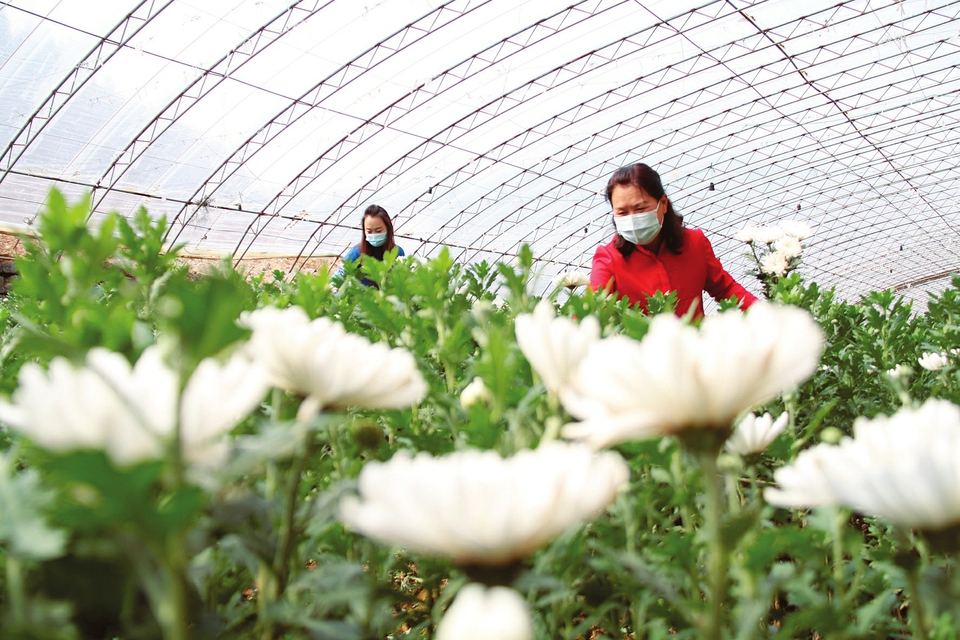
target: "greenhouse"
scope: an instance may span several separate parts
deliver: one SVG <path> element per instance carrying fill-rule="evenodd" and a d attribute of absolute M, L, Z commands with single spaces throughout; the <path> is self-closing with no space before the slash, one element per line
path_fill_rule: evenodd
<path fill-rule="evenodd" d="M 0 640 L 387 639 L 489 640 L 958 638 L 960 627 L 960 3 L 955 0 L 205 0 L 0 0 Z"/>

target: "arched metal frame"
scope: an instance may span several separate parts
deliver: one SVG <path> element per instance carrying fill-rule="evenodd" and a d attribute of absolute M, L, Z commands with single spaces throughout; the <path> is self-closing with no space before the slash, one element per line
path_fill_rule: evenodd
<path fill-rule="evenodd" d="M 349 219 L 368 202 L 392 199 L 397 232 L 411 253 L 430 254 L 448 245 L 459 259 L 507 258 L 529 241 L 548 275 L 567 268 L 587 268 L 594 247 L 608 240 L 612 228 L 600 190 L 614 167 L 640 159 L 649 160 L 665 177 L 669 193 L 692 225 L 705 228 L 723 262 L 740 278 L 745 267 L 734 232 L 749 222 L 769 223 L 799 216 L 817 225 L 803 260 L 808 275 L 848 297 L 886 286 L 919 298 L 922 287 L 945 287 L 952 269 L 960 270 L 958 146 L 960 118 L 960 0 L 917 4 L 908 0 L 830 2 L 713 0 L 637 5 L 621 0 L 584 0 L 562 10 L 531 0 L 523 8 L 503 0 L 449 0 L 360 47 L 253 128 L 239 146 L 217 152 L 188 191 L 165 192 L 137 177 L 152 146 L 177 134 L 176 124 L 242 68 L 302 26 L 335 14 L 346 0 L 301 0 L 276 8 L 273 17 L 237 41 L 224 44 L 214 63 L 202 66 L 150 114 L 94 180 L 73 182 L 93 189 L 97 206 L 111 195 L 128 194 L 172 215 L 168 236 L 171 241 L 212 233 L 239 257 L 250 251 L 281 248 L 299 258 L 344 251 L 360 221 Z M 7 139 L 0 161 L 0 203 L 19 197 L 4 181 L 11 174 L 64 184 L 62 168 L 48 170 L 21 162 L 26 150 L 52 143 L 39 134 L 118 51 L 143 46 L 137 37 L 148 23 L 179 0 L 140 1 L 84 55 Z M 338 114 L 356 122 L 332 143 L 318 146 L 309 163 L 282 167 L 290 177 L 268 197 L 234 206 L 236 181 L 253 157 L 291 140 L 283 135 L 314 109 L 329 109 L 332 97 L 358 108 Z M 364 90 L 399 65 L 423 65 L 425 80 L 401 92 L 387 81 L 382 97 L 360 103 Z M 449 38 L 470 28 L 476 48 L 457 63 L 424 62 L 423 48 L 455 49 Z M 372 159 L 372 178 L 348 182 L 339 196 L 331 188 L 350 164 Z M 494 29 L 498 37 L 481 37 L 499 11 L 519 19 L 512 30 Z M 638 16 L 634 30 L 609 24 L 629 9 Z M 427 107 L 452 115 L 424 123 L 417 114 Z M 5 0 L 0 6 L 23 12 L 21 0 Z M 470 97 L 480 81 L 489 99 Z M 583 48 L 569 34 L 587 37 L 593 46 Z M 233 231 L 217 232 L 223 222 Z"/>

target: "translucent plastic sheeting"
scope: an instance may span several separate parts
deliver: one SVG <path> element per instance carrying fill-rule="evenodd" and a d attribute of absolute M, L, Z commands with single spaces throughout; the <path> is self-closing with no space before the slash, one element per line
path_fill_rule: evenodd
<path fill-rule="evenodd" d="M 621 165 L 643 160 L 656 168 L 688 225 L 705 229 L 723 263 L 750 289 L 744 245 L 733 238 L 741 226 L 804 219 L 816 229 L 803 258 L 805 275 L 849 298 L 877 288 L 896 288 L 921 303 L 960 269 L 960 148 L 960 0 L 867 0 L 672 1 L 593 0 L 568 4 L 542 0 L 384 0 L 376 3 L 347 0 L 103 0 L 93 9 L 85 0 L 0 0 L 0 222 L 30 225 L 52 185 L 75 197 L 91 191 L 98 215 L 113 209 L 130 216 L 140 205 L 170 221 L 168 241 L 234 254 L 339 255 L 358 240 L 361 211 L 374 202 L 394 215 L 398 240 L 407 252 L 429 257 L 446 245 L 460 261 L 508 259 L 528 242 L 539 260 L 541 291 L 559 271 L 589 268 L 594 249 L 613 235 L 610 213 L 602 194 L 608 176 Z"/>

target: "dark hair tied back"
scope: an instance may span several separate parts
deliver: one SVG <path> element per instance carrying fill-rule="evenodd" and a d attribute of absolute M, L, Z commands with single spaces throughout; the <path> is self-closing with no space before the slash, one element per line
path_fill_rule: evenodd
<path fill-rule="evenodd" d="M 606 201 L 612 204 L 612 195 L 615 187 L 631 185 L 636 186 L 658 201 L 662 199 L 665 193 L 659 174 L 646 164 L 638 163 L 632 165 L 621 167 L 610 177 L 606 189 Z M 674 211 L 672 203 L 669 199 L 660 234 L 663 242 L 669 251 L 678 255 L 683 249 L 683 217 Z M 613 244 L 625 259 L 629 257 L 637 247 L 618 234 Z"/>

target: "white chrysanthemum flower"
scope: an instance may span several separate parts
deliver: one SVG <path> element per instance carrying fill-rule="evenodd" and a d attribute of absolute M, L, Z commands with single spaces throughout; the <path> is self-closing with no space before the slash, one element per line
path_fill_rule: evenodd
<path fill-rule="evenodd" d="M 806 508 L 831 505 L 841 505 L 867 515 L 876 516 L 903 527 L 933 531 L 960 524 L 960 408 L 945 400 L 929 399 L 919 409 L 903 408 L 890 417 L 882 416 L 873 419 L 859 418 L 854 422 L 854 438 L 843 438 L 838 445 L 820 444 L 800 453 L 792 464 L 778 470 L 774 476 L 779 488 L 768 488 L 764 495 L 768 502 L 778 506 Z"/>
<path fill-rule="evenodd" d="M 98 348 L 88 353 L 86 366 L 78 367 L 62 357 L 54 358 L 47 371 L 33 363 L 26 364 L 20 372 L 19 386 L 12 396 L 13 404 L 0 403 L 0 419 L 27 436 L 38 445 L 51 451 L 62 452 L 78 449 L 103 449 L 117 464 L 126 465 L 160 457 L 163 453 L 163 438 L 172 432 L 177 388 L 177 377 L 164 366 L 155 348 L 147 349 L 133 369 L 121 354 Z"/>
<path fill-rule="evenodd" d="M 350 528 L 369 537 L 416 552 L 445 556 L 462 565 L 505 565 L 523 557 L 567 527 L 598 514 L 614 499 L 618 490 L 629 478 L 629 469 L 621 457 L 613 452 L 597 453 L 580 444 L 551 441 L 534 450 L 524 450 L 505 460 L 493 451 L 466 450 L 435 458 L 423 452 L 413 457 L 401 450 L 387 462 L 367 462 L 359 476 L 359 496 L 341 501 L 341 520 Z"/>
<path fill-rule="evenodd" d="M 529 640 L 534 637 L 532 619 L 527 603 L 516 591 L 507 587 L 497 586 L 488 588 L 476 583 L 469 583 L 460 589 L 451 605 L 447 610 L 437 627 L 436 640 Z"/>
<path fill-rule="evenodd" d="M 939 353 L 923 353 L 921 357 L 917 360 L 921 367 L 930 371 L 937 371 L 948 364 L 948 359 L 946 353 L 941 352 Z"/>
<path fill-rule="evenodd" d="M 310 321 L 302 308 L 296 306 L 283 309 L 268 307 L 242 315 L 242 322 L 254 331 L 246 348 L 250 357 L 265 367 L 270 385 L 305 396 L 298 417 L 308 419 L 323 409 L 353 407 L 373 409 L 400 408 L 416 404 L 426 395 L 427 386 L 411 353 L 401 348 L 391 348 L 383 343 L 372 343 L 364 337 L 347 333 L 341 324 L 324 317 Z"/>
<path fill-rule="evenodd" d="M 790 268 L 790 258 L 786 255 L 778 251 L 774 250 L 763 256 L 760 261 L 760 268 L 763 273 L 780 277 L 786 276 Z"/>
<path fill-rule="evenodd" d="M 491 395 L 482 378 L 476 376 L 471 383 L 464 388 L 460 395 L 460 403 L 463 408 L 467 409 L 478 402 L 486 403 L 490 401 Z"/>
<path fill-rule="evenodd" d="M 886 375 L 894 379 L 899 379 L 912 373 L 912 369 L 908 366 L 903 364 L 897 364 L 895 367 L 886 371 Z"/>
<path fill-rule="evenodd" d="M 753 236 L 754 242 L 764 244 L 773 244 L 783 236 L 783 232 L 779 226 L 766 227 L 761 226 L 754 229 Z"/>
<path fill-rule="evenodd" d="M 784 235 L 790 236 L 799 240 L 804 240 L 812 235 L 812 231 L 811 227 L 807 222 L 799 220 L 784 220 L 779 223 L 779 228 Z"/>
<path fill-rule="evenodd" d="M 593 316 L 588 316 L 579 324 L 567 317 L 556 317 L 551 301 L 543 300 L 537 304 L 533 314 L 523 314 L 516 316 L 515 329 L 518 345 L 533 368 L 541 378 L 548 392 L 557 393 L 566 384 L 591 345 L 600 339 L 600 328 L 598 320 Z"/>
<path fill-rule="evenodd" d="M 761 418 L 750 412 L 738 425 L 726 443 L 726 447 L 731 451 L 741 456 L 747 456 L 762 453 L 785 428 L 789 420 L 789 414 L 785 411 L 774 421 L 770 414 L 766 412 Z"/>
<path fill-rule="evenodd" d="M 199 467 L 220 468 L 226 460 L 229 448 L 223 436 L 231 430 L 258 406 L 267 390 L 266 373 L 263 368 L 239 354 L 222 364 L 211 357 L 201 361 L 184 388 L 180 401 L 180 434 L 183 456 L 186 461 Z"/>
<path fill-rule="evenodd" d="M 754 225 L 750 225 L 739 230 L 735 235 L 735 239 L 742 242 L 749 243 L 753 243 L 755 234 L 758 228 Z"/>
<path fill-rule="evenodd" d="M 819 327 L 807 311 L 794 307 L 776 306 L 761 302 L 754 304 L 746 314 L 733 310 L 705 318 L 699 331 L 670 313 L 655 316 L 645 337 L 639 342 L 619 335 L 597 342 L 582 361 L 574 381 L 560 397 L 565 408 L 582 422 L 565 425 L 564 437 L 583 439 L 598 447 L 618 442 L 679 432 L 691 428 L 729 428 L 738 414 L 802 382 L 816 369 L 823 338 Z"/>
<path fill-rule="evenodd" d="M 785 235 L 774 243 L 774 251 L 783 255 L 789 259 L 795 258 L 801 255 L 803 248 L 800 240 L 792 236 Z"/>
<path fill-rule="evenodd" d="M 54 358 L 47 372 L 35 364 L 25 365 L 20 375 L 20 385 L 13 395 L 13 403 L 0 403 L 0 419 L 22 432 L 41 447 L 58 452 L 80 449 L 103 449 L 118 465 L 127 465 L 161 457 L 176 428 L 178 399 L 178 375 L 164 363 L 156 347 L 149 347 L 132 368 L 121 354 L 98 348 L 88 352 L 85 366 L 78 367 L 63 358 Z M 212 360 L 204 360 L 186 385 L 179 412 L 181 446 L 186 460 L 208 466 L 220 465 L 225 452 L 217 441 L 259 403 L 266 389 L 261 370 L 238 357 L 224 367 Z"/>
<path fill-rule="evenodd" d="M 589 274 L 578 270 L 563 272 L 555 277 L 552 282 L 555 286 L 573 288 L 589 285 L 590 278 Z"/>

